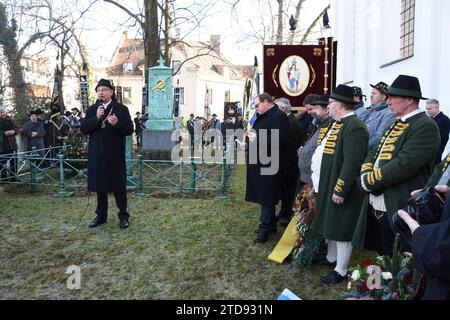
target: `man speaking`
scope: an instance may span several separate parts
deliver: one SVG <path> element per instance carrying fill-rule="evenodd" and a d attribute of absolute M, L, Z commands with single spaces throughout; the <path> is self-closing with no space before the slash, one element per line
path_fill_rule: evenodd
<path fill-rule="evenodd" d="M 113 191 L 116 203 L 119 210 L 119 227 L 125 230 L 129 225 L 129 215 L 127 211 L 126 176 L 125 149 L 125 137 L 133 134 L 133 123 L 130 116 L 128 108 L 118 102 L 114 95 L 114 88 L 109 80 L 101 79 L 95 88 L 98 99 L 97 103 L 89 107 L 81 124 L 81 131 L 85 134 L 89 135 L 88 158 L 88 191 L 97 192 L 97 201 L 96 216 L 89 226 L 91 229 L 107 222 L 108 206 L 108 193 Z"/>

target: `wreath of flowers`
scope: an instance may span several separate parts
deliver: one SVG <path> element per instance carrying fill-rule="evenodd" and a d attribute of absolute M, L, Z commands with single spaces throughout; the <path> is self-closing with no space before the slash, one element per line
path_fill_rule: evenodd
<path fill-rule="evenodd" d="M 351 276 L 346 292 L 343 293 L 343 298 L 347 300 L 409 300 L 414 296 L 415 290 L 415 286 L 413 283 L 413 272 L 412 259 L 411 255 L 407 253 L 394 255 L 394 257 L 384 256 L 377 257 L 375 262 L 368 259 L 364 259 L 355 267 L 349 269 Z"/>

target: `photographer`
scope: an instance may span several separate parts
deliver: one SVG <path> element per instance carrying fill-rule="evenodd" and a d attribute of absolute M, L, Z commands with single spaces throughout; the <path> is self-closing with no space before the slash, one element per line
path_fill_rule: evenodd
<path fill-rule="evenodd" d="M 419 223 L 408 215 L 406 211 L 402 210 L 398 210 L 398 215 L 407 223 L 412 233 L 412 237 L 411 244 L 415 267 L 425 276 L 425 290 L 421 300 L 450 300 L 450 199 L 447 197 L 441 219 L 439 223 L 424 225 L 419 225 Z M 442 185 L 438 185 L 434 188 L 440 192 L 448 194 L 449 187 Z"/>

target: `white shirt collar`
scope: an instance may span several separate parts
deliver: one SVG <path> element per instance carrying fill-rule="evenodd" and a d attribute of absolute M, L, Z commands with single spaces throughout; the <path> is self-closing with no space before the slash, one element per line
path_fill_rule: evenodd
<path fill-rule="evenodd" d="M 106 110 L 112 101 L 111 99 L 110 101 L 106 103 L 102 103 L 103 106 Z"/>
<path fill-rule="evenodd" d="M 341 120 L 345 118 L 350 116 L 355 115 L 355 112 L 353 111 L 346 114 L 346 115 L 341 118 Z"/>
<path fill-rule="evenodd" d="M 419 108 L 407 114 L 400 118 L 404 123 L 407 119 L 408 119 L 420 113 L 425 112 L 419 109 L 421 108 Z"/>

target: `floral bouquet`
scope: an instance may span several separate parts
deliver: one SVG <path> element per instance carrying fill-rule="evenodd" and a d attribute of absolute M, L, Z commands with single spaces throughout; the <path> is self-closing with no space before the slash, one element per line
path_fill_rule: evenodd
<path fill-rule="evenodd" d="M 374 262 L 369 259 L 363 259 L 355 268 L 350 268 L 351 278 L 348 284 L 347 290 L 343 295 L 344 299 L 349 300 L 409 300 L 414 296 L 415 290 L 413 283 L 413 267 L 411 261 L 411 254 L 405 254 L 403 255 L 394 253 L 394 257 L 385 256 L 377 257 Z"/>
<path fill-rule="evenodd" d="M 296 225 L 297 234 L 296 243 L 293 253 L 293 261 L 298 267 L 303 268 L 311 264 L 314 257 L 318 251 L 322 240 L 322 236 L 314 232 L 311 228 L 311 224 L 315 214 L 315 202 L 316 198 L 312 191 L 312 187 L 307 185 L 298 193 L 295 202 L 295 213 L 298 217 L 298 221 Z"/>

